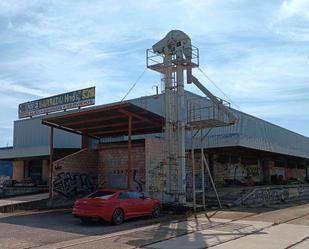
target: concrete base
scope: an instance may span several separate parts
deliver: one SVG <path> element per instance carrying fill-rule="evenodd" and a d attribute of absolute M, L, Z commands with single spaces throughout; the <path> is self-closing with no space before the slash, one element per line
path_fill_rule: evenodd
<path fill-rule="evenodd" d="M 48 199 L 48 193 L 40 193 L 42 194 L 38 194 L 23 196 L 8 198 L 0 199 L 0 212 L 4 213 L 9 212 L 14 212 L 15 210 L 19 210 L 34 209 L 38 208 L 44 201 Z"/>
<path fill-rule="evenodd" d="M 0 196 L 0 198 L 7 197 L 18 196 L 22 195 L 26 195 L 40 193 L 44 193 L 48 191 L 48 187 L 47 186 L 43 186 L 41 187 L 6 187 L 3 189 L 1 189 Z"/>
<path fill-rule="evenodd" d="M 253 186 L 233 186 L 218 188 L 218 192 L 221 201 L 223 205 L 228 206 L 260 206 L 278 203 L 287 202 L 292 202 L 296 201 L 309 199 L 309 184 L 299 184 L 295 185 L 275 185 Z M 207 204 L 212 204 L 216 205 L 217 203 L 214 191 L 208 191 L 206 194 L 206 200 Z"/>

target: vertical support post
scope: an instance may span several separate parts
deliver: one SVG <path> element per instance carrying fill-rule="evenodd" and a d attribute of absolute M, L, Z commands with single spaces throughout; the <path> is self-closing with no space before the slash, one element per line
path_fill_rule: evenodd
<path fill-rule="evenodd" d="M 201 166 L 202 182 L 202 196 L 203 194 L 202 198 L 203 207 L 204 211 L 206 208 L 205 191 L 205 171 L 203 159 L 204 155 L 203 137 L 203 130 L 202 127 L 200 131 L 201 141 L 200 139 L 201 147 Z"/>
<path fill-rule="evenodd" d="M 88 148 L 89 146 L 89 137 L 88 136 L 82 135 L 82 149 Z"/>
<path fill-rule="evenodd" d="M 204 154 L 203 155 L 202 160 L 203 160 L 205 165 L 211 181 L 212 186 L 215 192 L 216 196 L 220 209 L 222 209 L 221 201 L 220 200 L 215 184 L 210 171 L 208 163 Z"/>
<path fill-rule="evenodd" d="M 172 177 L 176 173 L 171 171 L 175 170 L 173 166 L 172 167 L 175 148 L 175 143 L 174 145 L 175 138 L 173 128 L 173 124 L 175 113 L 172 109 L 173 105 L 173 100 L 172 69 L 171 65 L 172 55 L 165 55 L 164 60 L 164 65 L 165 69 L 164 74 L 164 88 L 165 92 L 164 96 L 165 100 L 165 150 L 167 166 L 165 181 L 166 181 L 164 192 L 168 193 L 165 199 L 169 202 L 172 202 L 176 199 L 172 192 Z"/>
<path fill-rule="evenodd" d="M 194 146 L 194 137 L 193 130 L 191 127 L 191 150 L 192 166 L 192 187 L 193 201 L 193 205 L 194 213 L 196 210 L 196 197 L 195 180 L 195 163 Z"/>
<path fill-rule="evenodd" d="M 261 171 L 261 161 L 259 157 L 258 158 L 258 164 L 259 174 L 259 178 L 260 182 L 262 182 L 264 178 L 264 174 L 263 169 Z"/>
<path fill-rule="evenodd" d="M 179 63 L 176 67 L 177 92 L 177 109 L 176 107 L 177 115 L 177 147 L 178 145 L 177 151 L 179 171 L 178 182 L 177 189 L 178 199 L 181 204 L 185 204 L 186 182 L 185 159 L 185 127 L 186 121 L 185 112 L 186 114 L 185 105 L 184 82 L 184 67 Z"/>
<path fill-rule="evenodd" d="M 54 152 L 54 129 L 52 126 L 50 129 L 50 161 L 49 159 L 50 166 L 49 183 L 49 198 L 51 199 L 53 196 L 52 184 L 53 176 L 53 168 Z"/>
<path fill-rule="evenodd" d="M 128 116 L 128 176 L 127 183 L 129 191 L 131 188 L 131 170 L 132 172 L 131 167 L 131 151 L 132 143 L 131 139 L 132 133 L 132 116 L 130 116 L 132 115 Z"/>

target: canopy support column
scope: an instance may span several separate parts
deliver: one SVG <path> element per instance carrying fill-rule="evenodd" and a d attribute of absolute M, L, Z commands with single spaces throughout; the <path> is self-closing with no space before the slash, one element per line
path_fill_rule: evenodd
<path fill-rule="evenodd" d="M 54 128 L 52 127 L 50 127 L 50 157 L 49 162 L 50 166 L 49 183 L 49 198 L 51 199 L 53 196 L 52 184 L 53 176 L 53 168 L 54 152 Z"/>
<path fill-rule="evenodd" d="M 87 149 L 89 148 L 89 137 L 85 135 L 82 135 L 82 149 L 88 148 Z"/>
<path fill-rule="evenodd" d="M 127 182 L 128 180 L 127 186 L 128 184 L 128 189 L 131 190 L 131 177 L 132 171 L 131 167 L 132 155 L 131 151 L 132 147 L 132 143 L 131 139 L 132 133 L 132 117 L 130 114 L 128 117 L 128 178 Z"/>

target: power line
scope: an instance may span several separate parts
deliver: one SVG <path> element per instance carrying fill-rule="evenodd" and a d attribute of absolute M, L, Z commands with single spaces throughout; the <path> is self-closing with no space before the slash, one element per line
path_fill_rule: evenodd
<path fill-rule="evenodd" d="M 228 100 L 241 111 L 241 109 L 239 105 L 238 105 L 234 102 L 232 100 L 226 93 L 225 95 L 225 92 L 219 88 L 219 87 L 205 72 L 199 67 L 198 66 L 198 70 L 204 75 L 206 79 L 214 85 Z"/>
<path fill-rule="evenodd" d="M 123 102 L 124 100 L 129 94 L 140 80 L 143 76 L 147 69 L 148 68 L 145 68 L 142 73 L 141 73 L 137 79 L 133 84 L 126 94 L 125 95 L 120 102 Z"/>

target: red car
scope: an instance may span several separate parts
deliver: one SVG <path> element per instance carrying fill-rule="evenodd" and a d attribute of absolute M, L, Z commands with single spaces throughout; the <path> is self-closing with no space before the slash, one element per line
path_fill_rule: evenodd
<path fill-rule="evenodd" d="M 127 190 L 111 189 L 103 189 L 97 191 L 85 198 L 78 199 L 74 204 L 73 213 L 74 216 L 80 218 L 82 222 L 88 222 L 95 218 L 97 219 L 100 218 L 106 221 L 112 222 L 117 225 L 121 224 L 124 220 L 135 217 L 152 215 L 154 217 L 159 217 L 161 209 L 161 204 L 159 200 L 147 197 L 142 193 Z"/>

